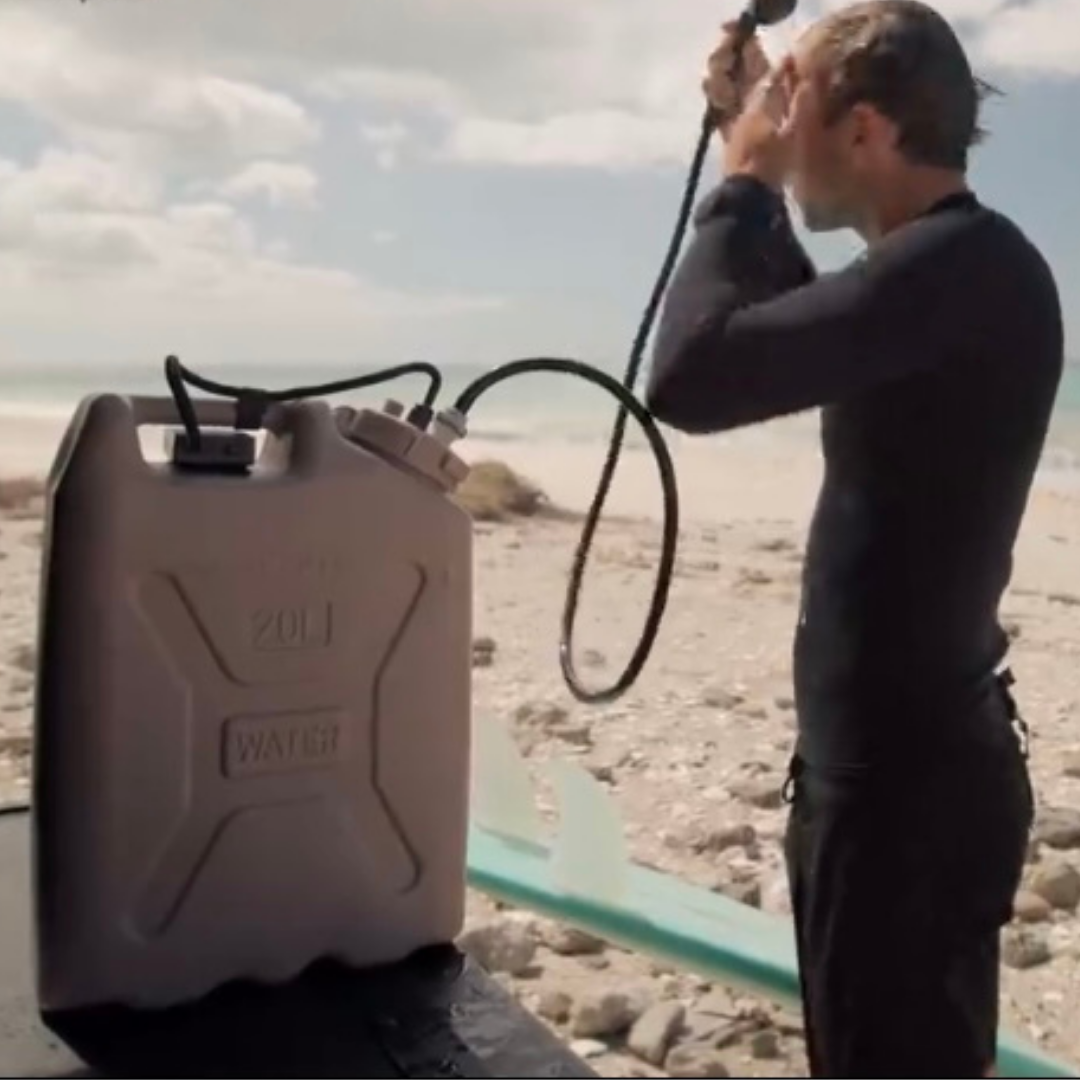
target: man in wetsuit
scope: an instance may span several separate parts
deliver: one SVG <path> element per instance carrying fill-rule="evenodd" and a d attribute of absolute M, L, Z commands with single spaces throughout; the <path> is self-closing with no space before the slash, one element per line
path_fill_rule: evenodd
<path fill-rule="evenodd" d="M 949 24 L 918 0 L 874 0 L 836 12 L 806 33 L 790 58 L 749 89 L 745 107 L 732 111 L 731 34 L 712 59 L 706 86 L 725 142 L 725 178 L 697 209 L 695 231 L 665 303 L 647 392 L 656 418 L 686 432 L 709 434 L 821 406 L 825 473 L 809 539 L 794 655 L 799 726 L 787 847 L 813 1076 L 834 1077 L 976 1077 L 994 1074 L 998 1017 L 999 940 L 1021 877 L 1034 810 L 1022 728 L 1012 694 L 998 609 L 1063 368 L 1063 321 L 1052 272 L 1016 224 L 983 204 L 965 181 L 969 150 L 978 140 L 981 89 Z M 866 251 L 841 272 L 819 277 L 793 233 L 782 192 L 789 186 L 809 230 L 854 229 L 866 240 Z M 752 81 L 768 64 L 752 41 L 744 65 Z"/>

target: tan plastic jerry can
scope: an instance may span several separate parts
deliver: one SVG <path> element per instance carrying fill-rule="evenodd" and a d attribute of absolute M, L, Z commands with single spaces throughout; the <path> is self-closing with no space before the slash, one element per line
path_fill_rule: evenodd
<path fill-rule="evenodd" d="M 323 957 L 363 966 L 399 960 L 422 946 L 453 940 L 463 921 L 468 816 L 472 605 L 472 527 L 467 514 L 449 497 L 468 469 L 445 445 L 389 412 L 332 410 L 324 401 L 275 406 L 267 416 L 265 442 L 250 469 L 193 469 L 149 461 L 140 448 L 140 428 L 178 423 L 172 401 L 104 395 L 84 400 L 66 433 L 50 476 L 44 559 L 34 786 L 36 943 L 41 1004 L 47 1012 L 110 1003 L 157 1007 L 190 1000 L 232 980 L 285 981 Z M 237 422 L 232 402 L 199 401 L 199 423 L 223 429 Z"/>

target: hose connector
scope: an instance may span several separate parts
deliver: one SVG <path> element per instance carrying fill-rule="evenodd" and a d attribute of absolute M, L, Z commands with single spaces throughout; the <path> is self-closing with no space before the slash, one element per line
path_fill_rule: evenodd
<path fill-rule="evenodd" d="M 431 432 L 432 436 L 444 445 L 448 447 L 467 436 L 468 432 L 467 417 L 459 409 L 451 407 L 443 410 L 436 414 Z"/>

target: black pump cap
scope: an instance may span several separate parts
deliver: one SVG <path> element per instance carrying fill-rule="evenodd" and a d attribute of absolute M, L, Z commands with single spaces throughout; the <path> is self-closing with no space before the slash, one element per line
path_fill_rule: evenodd
<path fill-rule="evenodd" d="M 177 468 L 186 471 L 200 471 L 218 473 L 248 473 L 254 464 L 257 454 L 257 445 L 255 437 L 244 432 L 206 431 L 201 433 L 197 444 L 193 443 L 187 432 L 180 430 L 167 432 L 167 449 L 171 463 Z"/>

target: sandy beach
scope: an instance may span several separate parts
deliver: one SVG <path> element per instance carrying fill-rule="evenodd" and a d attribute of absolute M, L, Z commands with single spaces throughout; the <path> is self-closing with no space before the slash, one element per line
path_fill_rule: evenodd
<path fill-rule="evenodd" d="M 578 524 L 551 515 L 477 524 L 476 625 L 475 709 L 478 720 L 506 725 L 533 766 L 560 756 L 579 760 L 607 785 L 618 803 L 634 857 L 773 912 L 785 912 L 787 901 L 778 843 L 786 816 L 778 798 L 794 735 L 789 657 L 805 534 L 819 476 L 818 452 L 802 428 L 703 441 L 673 439 L 683 502 L 682 548 L 668 615 L 648 669 L 636 687 L 616 705 L 589 708 L 576 704 L 561 682 L 556 645 L 566 576 L 578 534 Z M 1005 1017 L 1008 1024 L 1053 1052 L 1080 1061 L 1080 921 L 1080 789 L 1080 499 L 1042 488 L 1033 497 L 1003 615 L 1014 638 L 1018 694 L 1033 734 L 1033 765 L 1042 810 L 1027 888 L 1006 938 Z M 806 1076 L 798 1019 L 697 978 L 474 899 L 469 944 L 501 970 L 500 978 L 556 1027 L 602 1076 Z M 596 549 L 583 606 L 578 654 L 586 677 L 603 683 L 617 675 L 638 634 L 651 590 L 659 540 L 659 489 L 650 459 L 638 451 L 627 456 Z M 39 503 L 7 484 L 0 506 L 0 802 L 26 798 L 41 522 Z M 464 451 L 473 461 L 498 457 L 538 484 L 561 508 L 583 509 L 600 470 L 600 447 L 472 443 Z M 30 454 L 18 458 L 20 473 L 40 463 Z"/>

